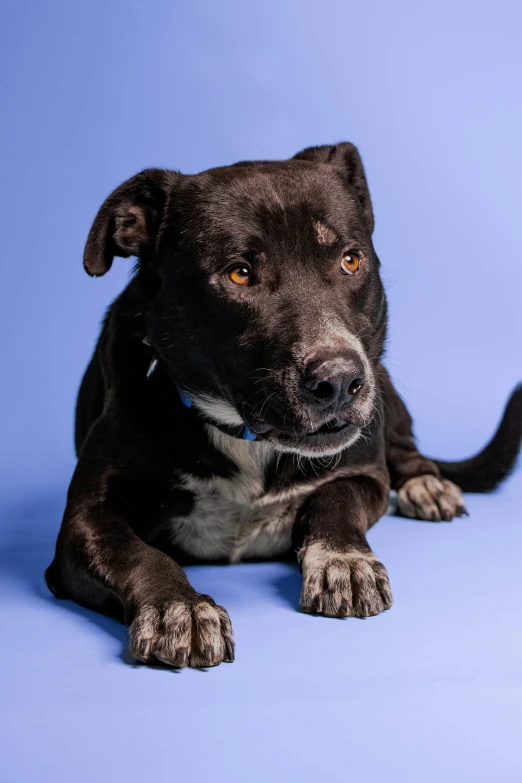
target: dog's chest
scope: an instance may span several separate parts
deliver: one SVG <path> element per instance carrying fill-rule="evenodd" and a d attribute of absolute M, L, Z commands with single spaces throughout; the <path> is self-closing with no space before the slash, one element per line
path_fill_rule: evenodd
<path fill-rule="evenodd" d="M 233 438 L 211 428 L 214 445 L 227 454 L 239 470 L 230 479 L 217 476 L 203 479 L 185 473 L 182 479 L 183 487 L 193 493 L 194 500 L 191 512 L 187 516 L 171 518 L 170 531 L 173 542 L 191 556 L 206 560 L 226 560 L 233 562 L 251 558 L 274 557 L 285 553 L 291 549 L 292 531 L 298 499 L 293 497 L 273 496 L 265 492 L 265 476 L 268 465 L 274 457 L 272 447 L 266 443 L 253 443 Z"/>

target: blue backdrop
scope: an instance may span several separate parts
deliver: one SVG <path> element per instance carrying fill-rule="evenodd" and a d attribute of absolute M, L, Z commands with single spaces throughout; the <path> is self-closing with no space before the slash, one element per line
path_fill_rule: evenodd
<path fill-rule="evenodd" d="M 522 200 L 522 13 L 520 3 L 440 0 L 436 2 L 323 0 L 206 1 L 66 0 L 5 0 L 0 5 L 1 140 L 2 306 L 1 456 L 2 506 L 26 510 L 5 515 L 6 539 L 13 544 L 12 563 L 27 540 L 43 540 L 43 549 L 17 571 L 42 602 L 48 600 L 39 575 L 50 554 L 65 490 L 74 465 L 72 438 L 75 396 L 106 307 L 128 280 L 130 261 L 118 260 L 104 279 L 88 279 L 82 268 L 83 243 L 100 203 L 121 181 L 149 165 L 169 167 L 189 173 L 246 158 L 286 158 L 305 146 L 347 140 L 357 143 L 366 166 L 376 214 L 375 246 L 381 259 L 391 307 L 388 365 L 414 414 L 421 447 L 431 456 L 463 458 L 483 445 L 495 427 L 507 394 L 522 375 L 522 281 L 520 212 Z M 422 688 L 400 712 L 389 711 L 392 722 L 417 713 Z M 13 655 L 19 660 L 24 621 L 19 618 Z M 297 720 L 301 707 L 285 705 L 291 721 Z M 439 703 L 442 718 L 455 707 L 452 701 Z M 72 617 L 95 635 L 84 614 Z M 371 714 L 364 716 L 365 736 L 371 736 Z M 34 649 L 25 651 L 27 667 L 34 666 Z M 8 781 L 33 780 L 28 770 Z M 472 632 L 465 654 L 473 655 L 475 644 Z M 70 615 L 60 614 L 63 635 Z M 27 691 L 18 682 L 12 699 Z M 28 714 L 20 713 L 20 737 Z M 67 688 L 71 687 L 77 672 L 71 668 Z M 393 765 L 380 771 L 393 776 Z M 419 756 L 419 771 L 428 757 Z"/>
<path fill-rule="evenodd" d="M 88 2 L 2 2 L 2 91 L 2 336 L 4 379 L 0 391 L 6 422 L 0 474 L 11 486 L 60 481 L 72 470 L 72 419 L 76 391 L 106 306 L 127 281 L 129 261 L 118 261 L 108 277 L 91 281 L 82 270 L 83 244 L 98 206 L 109 192 L 129 176 L 150 165 L 172 167 L 188 173 L 246 158 L 285 158 L 308 145 L 350 140 L 358 144 L 367 169 L 376 215 L 375 243 L 392 303 L 388 363 L 415 415 L 422 447 L 435 456 L 463 457 L 483 443 L 495 424 L 505 397 L 522 372 L 522 279 L 520 217 L 522 194 L 521 16 L 516 3 L 313 2 Z"/>

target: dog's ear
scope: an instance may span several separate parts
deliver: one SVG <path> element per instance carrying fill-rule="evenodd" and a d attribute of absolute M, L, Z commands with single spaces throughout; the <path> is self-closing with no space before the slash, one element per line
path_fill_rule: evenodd
<path fill-rule="evenodd" d="M 365 216 L 371 234 L 373 233 L 374 225 L 374 216 L 368 186 L 362 162 L 357 148 L 349 142 L 345 142 L 335 145 L 327 145 L 308 148 L 295 155 L 295 159 L 305 160 L 313 162 L 324 163 L 332 165 L 350 190 L 358 200 Z"/>
<path fill-rule="evenodd" d="M 99 211 L 90 230 L 84 252 L 84 267 L 90 276 L 101 276 L 109 270 L 115 256 L 123 257 L 136 256 L 143 260 L 154 251 L 158 232 L 170 190 L 182 177 L 180 173 L 157 169 L 148 169 L 131 178 L 118 187 L 105 201 Z"/>

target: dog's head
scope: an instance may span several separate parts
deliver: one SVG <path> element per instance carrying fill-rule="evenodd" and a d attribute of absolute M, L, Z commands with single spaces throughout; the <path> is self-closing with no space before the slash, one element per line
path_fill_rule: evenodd
<path fill-rule="evenodd" d="M 147 338 L 176 383 L 209 419 L 228 426 L 247 427 L 259 437 L 271 441 L 277 450 L 322 457 L 348 448 L 372 419 L 376 395 L 375 366 L 382 351 L 386 326 L 386 301 L 379 274 L 379 262 L 372 245 L 373 213 L 364 171 L 355 146 L 344 144 L 306 149 L 288 162 L 243 162 L 191 176 L 155 169 L 147 170 L 127 181 L 109 196 L 96 217 L 87 242 L 84 263 L 90 275 L 102 275 L 110 268 L 114 256 L 138 256 L 143 274 L 155 280 L 147 309 Z"/>

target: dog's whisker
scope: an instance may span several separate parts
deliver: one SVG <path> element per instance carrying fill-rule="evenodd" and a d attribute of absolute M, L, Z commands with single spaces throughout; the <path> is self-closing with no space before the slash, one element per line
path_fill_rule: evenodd
<path fill-rule="evenodd" d="M 269 401 L 275 394 L 275 392 L 273 392 L 270 396 L 266 398 L 262 405 L 261 409 L 259 413 L 259 416 L 262 417 L 263 411 L 265 408 L 265 407 Z"/>

